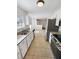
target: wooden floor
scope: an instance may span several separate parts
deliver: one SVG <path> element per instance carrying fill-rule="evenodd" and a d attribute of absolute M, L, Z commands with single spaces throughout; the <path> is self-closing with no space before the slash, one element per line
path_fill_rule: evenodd
<path fill-rule="evenodd" d="M 45 31 L 41 31 L 37 33 L 35 33 L 35 38 L 32 43 L 31 46 L 28 51 L 24 59 L 55 59 L 53 55 L 51 50 L 50 45 L 46 40 L 46 38 L 44 32 Z"/>

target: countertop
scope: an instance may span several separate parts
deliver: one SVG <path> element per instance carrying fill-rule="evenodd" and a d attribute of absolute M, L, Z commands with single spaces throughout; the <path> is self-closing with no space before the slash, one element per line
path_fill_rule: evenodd
<path fill-rule="evenodd" d="M 51 32 L 49 33 L 56 34 L 60 35 L 62 33 L 60 32 Z"/>
<path fill-rule="evenodd" d="M 17 35 L 17 44 L 18 44 L 26 37 L 31 33 L 33 32 L 31 31 L 30 31 L 25 35 Z"/>
<path fill-rule="evenodd" d="M 18 44 L 28 35 L 17 35 L 17 44 Z"/>

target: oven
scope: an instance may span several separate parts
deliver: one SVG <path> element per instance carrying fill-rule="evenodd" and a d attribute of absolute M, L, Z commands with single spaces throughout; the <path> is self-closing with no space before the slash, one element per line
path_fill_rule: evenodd
<path fill-rule="evenodd" d="M 52 52 L 53 52 L 56 59 L 61 59 L 61 43 L 58 38 L 57 38 L 53 35 L 52 34 L 51 42 L 51 46 Z"/>

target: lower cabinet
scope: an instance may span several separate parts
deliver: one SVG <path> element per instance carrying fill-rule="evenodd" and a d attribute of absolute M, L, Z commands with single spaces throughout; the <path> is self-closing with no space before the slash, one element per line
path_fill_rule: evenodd
<path fill-rule="evenodd" d="M 30 46 L 33 39 L 33 32 L 31 33 L 27 36 L 17 45 L 18 47 L 19 53 L 17 50 L 18 54 L 17 52 L 18 58 L 19 59 L 23 59 L 23 58 L 25 55 L 27 51 Z"/>
<path fill-rule="evenodd" d="M 33 33 L 31 33 L 31 34 L 27 36 L 27 42 L 29 48 L 30 46 L 30 45 L 33 39 Z"/>
<path fill-rule="evenodd" d="M 23 59 L 21 54 L 21 50 L 20 52 L 18 45 L 17 48 L 17 59 Z"/>
<path fill-rule="evenodd" d="M 61 59 L 61 50 L 60 52 L 58 48 L 57 48 L 55 43 L 53 39 L 51 42 L 51 46 L 52 52 L 53 52 L 56 59 Z"/>
<path fill-rule="evenodd" d="M 20 50 L 22 54 L 22 57 L 24 57 L 26 53 L 28 48 L 26 40 L 28 38 L 24 38 L 23 40 L 19 45 Z"/>

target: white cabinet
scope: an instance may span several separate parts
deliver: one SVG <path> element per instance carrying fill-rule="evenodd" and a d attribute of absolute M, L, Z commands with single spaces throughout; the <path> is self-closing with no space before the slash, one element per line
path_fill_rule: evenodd
<path fill-rule="evenodd" d="M 18 59 L 23 59 L 24 56 L 24 57 L 28 49 L 30 46 L 33 39 L 33 32 L 31 32 L 20 43 L 18 43 L 18 45 L 17 45 L 18 47 L 17 48 L 18 48 L 18 51 L 17 51 L 18 53 L 17 54 L 18 55 Z M 19 52 L 18 52 L 19 51 Z"/>
<path fill-rule="evenodd" d="M 17 59 L 23 59 L 21 54 L 21 50 L 20 52 L 18 45 L 17 48 Z"/>
<path fill-rule="evenodd" d="M 33 32 L 31 33 L 27 36 L 27 40 L 28 46 L 29 47 L 33 39 Z"/>
<path fill-rule="evenodd" d="M 23 58 L 26 53 L 28 48 L 26 40 L 28 38 L 23 39 L 23 40 L 19 45 L 19 47 L 21 51 Z"/>
<path fill-rule="evenodd" d="M 27 15 L 26 17 L 26 21 L 25 19 L 26 25 L 29 25 L 29 20 Z"/>
<path fill-rule="evenodd" d="M 31 42 L 33 39 L 33 31 L 30 36 L 31 36 Z"/>
<path fill-rule="evenodd" d="M 28 47 L 30 46 L 31 40 L 30 42 L 30 37 L 28 35 L 27 39 Z"/>
<path fill-rule="evenodd" d="M 32 18 L 30 16 L 26 16 L 25 23 L 26 21 L 26 25 L 32 25 Z"/>

